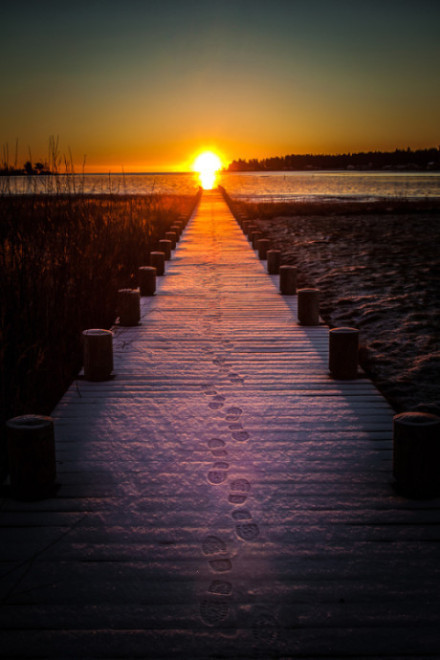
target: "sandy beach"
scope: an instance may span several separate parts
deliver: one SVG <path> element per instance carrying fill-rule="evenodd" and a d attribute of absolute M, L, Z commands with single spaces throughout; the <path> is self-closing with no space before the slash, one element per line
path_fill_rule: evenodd
<path fill-rule="evenodd" d="M 361 341 L 360 359 L 362 366 L 397 411 L 417 409 L 440 413 L 440 209 L 417 210 L 404 204 L 376 212 L 371 206 L 363 212 L 346 213 L 342 205 L 318 209 L 290 206 L 249 205 L 239 203 L 240 211 L 247 214 L 272 242 L 272 247 L 282 251 L 282 263 L 298 266 L 298 287 L 318 287 L 321 292 L 321 315 L 331 327 L 348 326 L 360 328 Z"/>

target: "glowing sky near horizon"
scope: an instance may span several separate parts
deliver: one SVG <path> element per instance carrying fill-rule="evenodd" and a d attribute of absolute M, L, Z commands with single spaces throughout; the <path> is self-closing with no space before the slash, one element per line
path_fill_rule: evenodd
<path fill-rule="evenodd" d="M 227 161 L 237 158 L 257 158 L 295 153 L 331 153 L 374 149 L 421 148 L 439 145 L 440 87 L 438 83 L 440 4 L 437 0 L 228 0 L 78 0 L 67 3 L 52 0 L 1 3 L 0 22 L 0 64 L 3 98 L 0 107 L 0 146 L 9 145 L 9 161 L 14 162 L 15 142 L 19 139 L 19 165 L 27 159 L 29 147 L 34 161 L 46 158 L 49 135 L 59 136 L 61 150 L 68 154 L 69 147 L 78 168 L 85 157 L 87 171 L 161 171 L 189 169 L 195 154 L 208 149 L 220 154 Z"/>

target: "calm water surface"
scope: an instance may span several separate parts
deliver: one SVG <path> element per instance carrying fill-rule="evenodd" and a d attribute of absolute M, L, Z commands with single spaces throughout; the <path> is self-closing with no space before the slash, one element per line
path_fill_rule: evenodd
<path fill-rule="evenodd" d="M 425 173 L 346 172 L 315 171 L 310 172 L 233 173 L 219 175 L 217 182 L 225 187 L 231 195 L 245 200 L 262 201 L 353 200 L 368 200 L 388 198 L 440 198 L 440 172 Z M 95 174 L 91 175 L 67 175 L 31 177 L 0 177 L 0 194 L 47 193 L 119 194 L 180 193 L 192 194 L 197 190 L 199 183 L 196 174 Z"/>
<path fill-rule="evenodd" d="M 440 197 L 440 173 L 431 173 L 333 172 L 294 172 L 284 173 L 227 174 L 221 182 L 232 196 L 259 201 L 276 201 L 293 200 L 304 201 L 316 199 L 323 200 L 336 200 L 398 198 L 425 198 Z"/>

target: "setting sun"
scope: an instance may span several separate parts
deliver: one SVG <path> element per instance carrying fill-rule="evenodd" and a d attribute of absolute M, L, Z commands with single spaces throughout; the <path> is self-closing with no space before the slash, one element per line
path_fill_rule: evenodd
<path fill-rule="evenodd" d="M 210 151 L 205 151 L 197 157 L 193 165 L 193 170 L 199 173 L 200 184 L 204 189 L 208 190 L 213 189 L 216 178 L 216 172 L 222 167 L 222 163 L 219 157 L 214 153 Z"/>

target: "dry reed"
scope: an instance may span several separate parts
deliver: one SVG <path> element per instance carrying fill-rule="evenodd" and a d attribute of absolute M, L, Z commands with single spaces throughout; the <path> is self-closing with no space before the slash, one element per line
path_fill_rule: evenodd
<path fill-rule="evenodd" d="M 196 201 L 196 196 L 149 195 L 145 196 L 112 195 L 92 196 L 68 194 L 21 195 L 0 195 L 0 371 L 1 439 L 0 476 L 5 474 L 4 421 L 12 416 L 27 413 L 49 413 L 81 366 L 81 331 L 89 327 L 110 327 L 115 318 L 116 296 L 118 288 L 135 287 L 137 268 L 147 263 L 149 252 L 155 249 L 159 240 L 180 215 L 189 216 Z"/>

